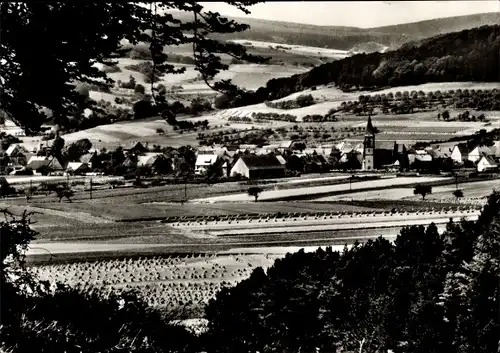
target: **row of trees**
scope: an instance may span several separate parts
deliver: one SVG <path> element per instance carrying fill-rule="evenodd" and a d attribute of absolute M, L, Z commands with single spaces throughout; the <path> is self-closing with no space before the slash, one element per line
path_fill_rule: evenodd
<path fill-rule="evenodd" d="M 497 89 L 489 90 L 463 90 L 456 90 L 458 91 L 451 90 L 441 93 L 440 91 L 428 92 L 427 95 L 422 91 L 402 92 L 398 91 L 394 93 L 369 95 L 360 95 L 358 101 L 349 101 L 341 103 L 341 110 L 359 115 L 368 114 L 373 114 L 375 108 L 379 109 L 382 113 L 387 114 L 390 112 L 397 114 L 412 113 L 418 110 L 427 110 L 441 106 L 452 106 L 458 108 L 469 108 L 479 110 L 494 110 L 499 109 L 500 94 Z"/>
<path fill-rule="evenodd" d="M 252 118 L 258 121 L 261 120 L 272 120 L 281 121 L 294 122 L 297 120 L 297 116 L 290 114 L 283 114 L 268 112 L 269 113 L 261 112 L 254 113 L 256 112 L 252 113 Z"/>
<path fill-rule="evenodd" d="M 264 102 L 266 106 L 277 109 L 282 109 L 284 110 L 300 108 L 308 106 L 315 104 L 315 100 L 311 94 L 307 94 L 309 95 L 302 95 L 298 96 L 295 100 L 291 100 L 275 102 L 266 101 Z"/>

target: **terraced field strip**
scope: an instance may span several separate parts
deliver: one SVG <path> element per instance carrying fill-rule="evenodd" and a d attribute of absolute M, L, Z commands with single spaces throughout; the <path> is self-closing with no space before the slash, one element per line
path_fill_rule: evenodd
<path fill-rule="evenodd" d="M 283 190 L 271 190 L 263 191 L 259 196 L 259 200 L 263 201 L 272 200 L 276 201 L 304 197 L 323 196 L 330 193 L 341 192 L 352 190 L 369 190 L 389 188 L 397 186 L 411 186 L 424 183 L 440 181 L 445 182 L 453 180 L 453 178 L 433 177 L 397 177 L 399 178 L 386 179 L 367 181 L 363 181 L 351 184 L 347 183 L 328 186 L 312 187 L 307 187 Z M 218 196 L 206 198 L 194 199 L 193 202 L 211 202 L 231 201 L 235 202 L 248 201 L 252 201 L 255 199 L 246 193 L 239 193 L 230 195 Z"/>
<path fill-rule="evenodd" d="M 468 219 L 476 219 L 479 212 L 470 210 L 471 211 L 445 212 L 433 212 L 405 213 L 393 215 L 379 215 L 353 214 L 350 216 L 324 216 L 314 217 L 270 219 L 264 220 L 245 220 L 237 221 L 182 223 L 175 224 L 172 226 L 191 230 L 205 232 L 214 235 L 260 234 L 275 233 L 300 232 L 306 232 L 328 230 L 337 230 L 371 228 L 396 227 L 410 225 L 437 223 L 447 223 L 451 218 L 455 219 L 464 217 Z"/>

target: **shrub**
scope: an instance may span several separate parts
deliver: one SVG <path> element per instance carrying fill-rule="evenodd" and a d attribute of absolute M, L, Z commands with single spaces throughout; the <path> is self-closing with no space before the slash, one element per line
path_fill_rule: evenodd
<path fill-rule="evenodd" d="M 130 51 L 129 56 L 132 59 L 136 60 L 140 59 L 147 60 L 152 60 L 152 55 L 149 49 L 144 47 L 136 46 L 135 48 Z"/>
<path fill-rule="evenodd" d="M 217 96 L 214 101 L 214 105 L 216 109 L 225 109 L 229 108 L 230 102 L 230 101 L 227 95 L 223 94 L 218 96 Z"/>
<path fill-rule="evenodd" d="M 117 65 L 104 65 L 102 71 L 106 73 L 114 73 L 121 72 L 121 68 Z"/>
<path fill-rule="evenodd" d="M 129 77 L 129 81 L 127 82 L 121 82 L 119 83 L 119 87 L 127 89 L 134 89 L 136 85 L 136 83 L 135 79 L 131 74 Z"/>
<path fill-rule="evenodd" d="M 134 92 L 136 93 L 145 94 L 145 88 L 144 86 L 140 84 L 136 84 L 135 89 L 134 87 Z"/>
<path fill-rule="evenodd" d="M 315 103 L 314 99 L 311 94 L 307 95 L 299 95 L 301 96 L 297 97 L 296 102 L 299 107 L 304 107 L 312 105 Z"/>
<path fill-rule="evenodd" d="M 151 83 L 151 81 L 153 77 L 153 64 L 149 61 L 145 61 L 135 65 L 129 65 L 125 67 L 127 69 L 139 72 L 144 75 L 144 82 L 147 83 Z M 154 77 L 154 82 L 158 82 L 159 81 L 159 77 L 158 75 L 162 73 L 158 68 L 155 68 Z"/>

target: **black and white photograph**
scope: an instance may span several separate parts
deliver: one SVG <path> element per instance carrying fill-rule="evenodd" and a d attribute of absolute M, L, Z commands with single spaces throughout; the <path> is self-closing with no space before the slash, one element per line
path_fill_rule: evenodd
<path fill-rule="evenodd" d="M 202 1 L 182 0 L 165 2 L 50 1 L 0 2 L 0 353 L 500 353 L 500 1 Z"/>

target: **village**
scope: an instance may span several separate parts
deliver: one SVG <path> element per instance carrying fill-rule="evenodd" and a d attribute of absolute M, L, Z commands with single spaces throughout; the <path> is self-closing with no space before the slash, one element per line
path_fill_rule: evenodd
<path fill-rule="evenodd" d="M 65 147 L 63 138 L 57 137 L 52 142 L 42 141 L 30 151 L 20 143 L 2 143 L 1 171 L 3 175 L 13 176 L 18 175 L 29 176 L 104 175 L 131 178 L 162 176 L 168 176 L 215 181 L 291 177 L 311 173 L 371 171 L 431 174 L 447 173 L 455 171 L 485 173 L 497 172 L 500 160 L 500 141 L 494 141 L 492 146 L 488 147 L 480 142 L 475 145 L 449 142 L 441 144 L 432 144 L 426 147 L 405 145 L 394 141 L 392 148 L 387 148 L 387 142 L 380 145 L 376 139 L 377 130 L 372 121 L 372 117 L 368 117 L 364 141 L 359 143 L 346 140 L 338 143 L 310 146 L 304 141 L 283 141 L 278 144 L 252 145 L 221 145 L 175 148 L 155 146 L 151 147 L 138 140 L 111 151 L 94 148 L 89 140 L 79 140 Z M 22 136 L 21 132 L 16 132 L 16 136 Z"/>

